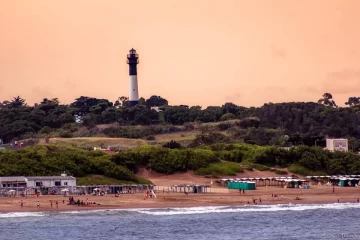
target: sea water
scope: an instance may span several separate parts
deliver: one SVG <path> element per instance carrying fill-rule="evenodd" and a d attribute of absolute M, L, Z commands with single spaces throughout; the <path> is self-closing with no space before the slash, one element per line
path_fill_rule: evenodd
<path fill-rule="evenodd" d="M 124 239 L 128 240 L 147 239 L 163 239 L 180 240 L 189 239 L 204 240 L 217 239 L 222 240 L 249 239 L 253 240 L 262 239 L 286 240 L 297 239 L 360 239 L 360 204 L 348 203 L 322 204 L 305 205 L 297 204 L 267 205 L 228 207 L 224 206 L 179 208 L 111 210 L 70 211 L 64 212 L 42 212 L 0 213 L 0 240 L 48 239 L 53 240 L 62 239 Z"/>

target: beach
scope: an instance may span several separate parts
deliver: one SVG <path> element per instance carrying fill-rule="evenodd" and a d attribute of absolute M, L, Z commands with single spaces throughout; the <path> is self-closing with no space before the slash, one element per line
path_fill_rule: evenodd
<path fill-rule="evenodd" d="M 160 208 L 183 207 L 216 206 L 231 206 L 254 205 L 253 199 L 256 199 L 257 204 L 267 205 L 272 204 L 316 204 L 337 203 L 339 199 L 339 203 L 356 203 L 358 198 L 360 198 L 360 188 L 350 187 L 335 187 L 335 193 L 332 192 L 332 187 L 326 186 L 314 186 L 310 189 L 301 189 L 274 187 L 259 187 L 255 190 L 249 191 L 239 194 L 239 191 L 232 190 L 228 193 L 202 193 L 196 194 L 192 193 L 186 194 L 182 192 L 180 193 L 158 191 L 155 198 L 145 198 L 145 193 L 125 194 L 120 194 L 118 198 L 114 194 L 101 196 L 81 195 L 74 195 L 74 200 L 87 201 L 96 203 L 83 206 L 71 205 L 67 205 L 69 196 L 64 197 L 56 195 L 52 195 L 20 197 L 0 197 L 0 212 L 19 212 L 54 211 L 88 210 L 105 209 L 119 209 L 142 208 Z M 40 209 L 37 208 L 37 200 L 40 204 Z M 56 206 L 55 201 L 58 201 L 58 209 Z M 23 207 L 19 204 L 23 200 Z M 51 208 L 50 201 L 54 202 Z M 295 200 L 298 196 L 299 200 Z"/>

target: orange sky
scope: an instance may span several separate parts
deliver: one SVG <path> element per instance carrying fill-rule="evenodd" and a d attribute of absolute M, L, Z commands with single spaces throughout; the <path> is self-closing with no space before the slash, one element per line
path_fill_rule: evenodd
<path fill-rule="evenodd" d="M 125 56 L 133 46 L 140 54 L 140 63 L 138 67 L 139 95 L 146 98 L 154 94 L 167 98 L 170 104 L 209 105 L 221 105 L 228 101 L 245 106 L 259 106 L 267 102 L 300 101 L 315 101 L 325 92 L 331 92 L 339 105 L 343 105 L 349 96 L 360 96 L 360 0 L 354 0 L 165 0 L 50 0 L 0 0 L 0 101 L 19 95 L 30 103 L 38 102 L 43 98 L 58 97 L 62 103 L 69 103 L 81 95 L 106 98 L 112 101 L 123 95 L 128 96 L 128 67 Z"/>

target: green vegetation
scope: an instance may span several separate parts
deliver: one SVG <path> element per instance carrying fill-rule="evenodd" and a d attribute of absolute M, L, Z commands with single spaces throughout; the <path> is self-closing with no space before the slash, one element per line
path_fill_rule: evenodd
<path fill-rule="evenodd" d="M 28 176 L 41 175 L 45 176 L 50 175 L 60 175 L 60 173 L 65 172 L 70 175 L 81 177 L 91 174 L 103 175 L 111 178 L 133 182 L 138 182 L 143 181 L 136 177 L 134 173 L 129 170 L 125 165 L 118 165 L 112 161 L 110 155 L 107 154 L 100 151 L 87 151 L 75 148 L 67 147 L 61 147 L 53 145 L 37 145 L 14 151 L 10 150 L 0 151 L 0 176 L 6 176 L 23 175 Z"/>
<path fill-rule="evenodd" d="M 310 170 L 305 167 L 298 164 L 291 164 L 288 169 L 292 172 L 297 174 L 304 175 L 308 175 L 319 176 L 326 175 L 325 172 L 321 171 L 314 171 Z"/>
<path fill-rule="evenodd" d="M 249 164 L 249 168 L 255 169 L 261 171 L 269 171 L 270 169 L 271 168 L 264 165 L 258 164 Z"/>
<path fill-rule="evenodd" d="M 85 175 L 87 176 L 77 178 L 77 185 L 101 185 L 120 184 L 130 184 L 135 183 L 130 181 L 125 181 L 112 178 L 101 175 Z"/>
<path fill-rule="evenodd" d="M 136 183 L 147 184 L 151 184 L 151 180 L 150 182 L 149 180 L 137 177 L 137 181 L 133 182 L 134 181 L 128 181 L 120 180 L 113 178 L 107 177 L 102 175 L 98 175 L 90 174 L 91 175 L 86 175 L 82 177 L 78 177 L 77 180 L 77 185 L 102 185 L 121 184 L 132 184 Z"/>
<path fill-rule="evenodd" d="M 57 137 L 65 138 L 99 136 L 148 139 L 148 141 L 157 141 L 160 134 L 183 133 L 196 130 L 198 134 L 192 142 L 184 141 L 191 147 L 195 147 L 217 143 L 245 143 L 264 146 L 297 146 L 301 145 L 314 146 L 325 146 L 325 136 L 349 138 L 351 149 L 356 152 L 360 150 L 360 120 L 358 114 L 360 110 L 359 97 L 350 97 L 346 103 L 347 107 L 338 107 L 330 93 L 326 93 L 316 102 L 267 103 L 260 107 L 243 107 L 230 103 L 226 103 L 221 106 L 210 106 L 203 109 L 199 106 L 169 106 L 167 100 L 158 96 L 152 96 L 148 99 L 141 98 L 137 106 L 129 106 L 127 97 L 121 97 L 113 102 L 108 100 L 82 96 L 76 99 L 71 104 L 61 104 L 57 98 L 51 99 L 44 98 L 41 102 L 30 106 L 20 96 L 8 101 L 0 102 L 0 138 L 6 143 L 16 140 L 32 138 Z M 163 112 L 158 112 L 152 109 L 153 106 L 158 106 Z"/>
<path fill-rule="evenodd" d="M 195 174 L 200 175 L 204 175 L 202 176 L 209 175 L 215 177 L 223 175 L 228 176 L 235 176 L 237 172 L 238 173 L 243 172 L 243 170 L 239 164 L 238 163 L 230 162 L 220 162 L 216 163 L 212 163 L 210 164 L 206 167 L 200 168 L 195 171 Z"/>
<path fill-rule="evenodd" d="M 284 175 L 288 174 L 288 172 L 287 171 L 276 169 L 278 170 L 273 171 L 277 174 Z"/>
<path fill-rule="evenodd" d="M 256 169 L 262 171 L 270 170 L 278 174 L 288 174 L 282 170 L 276 170 L 276 167 L 287 168 L 294 173 L 304 175 L 345 174 L 360 174 L 360 156 L 350 152 L 328 152 L 319 147 L 298 146 L 287 150 L 275 147 L 244 144 L 216 144 L 194 148 L 184 148 L 172 141 L 162 146 L 145 145 L 132 149 L 123 150 L 116 154 L 109 155 L 101 151 L 89 151 L 72 147 L 53 145 L 36 145 L 15 150 L 6 150 L 0 151 L 0 176 L 25 175 L 58 175 L 63 172 L 76 176 L 86 182 L 96 181 L 87 176 L 99 175 L 123 181 L 142 183 L 148 181 L 136 177 L 139 167 L 144 167 L 159 173 L 171 174 L 177 172 L 184 172 L 188 170 L 194 170 L 197 175 L 232 175 L 242 171 L 240 163 L 247 169 Z"/>
<path fill-rule="evenodd" d="M 248 170 L 256 169 L 262 171 L 270 170 L 283 175 L 276 167 L 288 168 L 292 172 L 299 174 L 360 174 L 360 156 L 351 152 L 329 152 L 322 149 L 325 144 L 325 136 L 349 138 L 350 149 L 355 152 L 360 151 L 360 97 L 350 97 L 346 104 L 346 108 L 338 107 L 330 93 L 325 93 L 318 102 L 295 102 L 274 104 L 269 103 L 259 107 L 242 107 L 229 102 L 219 106 L 210 106 L 204 109 L 199 106 L 169 106 L 167 100 L 157 96 L 152 96 L 148 99 L 141 98 L 137 106 L 129 106 L 127 97 L 122 97 L 113 102 L 108 100 L 81 96 L 70 104 L 60 104 L 59 99 L 44 99 L 39 103 L 29 107 L 21 96 L 0 103 L 0 139 L 6 143 L 26 138 L 25 147 L 43 142 L 39 138 L 51 138 L 51 142 L 59 145 L 38 145 L 24 148 L 17 145 L 6 145 L 10 148 L 20 148 L 14 151 L 0 151 L 0 175 L 44 175 L 59 174 L 64 171 L 80 178 L 91 175 L 99 175 L 123 181 L 138 182 L 145 181 L 135 176 L 140 166 L 162 173 L 169 174 L 191 170 L 201 174 L 207 172 L 214 174 L 237 172 L 229 164 L 241 165 Z M 99 151 L 86 151 L 95 146 L 112 147 L 113 150 L 123 150 L 111 156 Z M 154 106 L 160 107 L 161 113 L 150 108 Z M 287 149 L 279 147 L 292 147 Z"/>

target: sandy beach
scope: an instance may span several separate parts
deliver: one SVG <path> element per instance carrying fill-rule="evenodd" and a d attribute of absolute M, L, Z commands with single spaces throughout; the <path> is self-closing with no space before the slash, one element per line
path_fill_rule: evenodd
<path fill-rule="evenodd" d="M 234 190 L 229 193 L 210 193 L 200 194 L 168 193 L 160 191 L 157 194 L 157 198 L 145 198 L 145 195 L 141 193 L 131 194 L 123 194 L 118 197 L 114 195 L 96 196 L 86 195 L 74 196 L 74 200 L 82 200 L 97 203 L 86 206 L 66 205 L 68 197 L 49 195 L 45 196 L 13 197 L 0 197 L 0 212 L 57 211 L 87 210 L 104 209 L 114 209 L 121 208 L 125 209 L 132 208 L 158 208 L 181 207 L 216 206 L 222 206 L 249 205 L 248 200 L 253 206 L 253 198 L 257 199 L 258 204 L 314 204 L 335 203 L 339 201 L 341 203 L 350 202 L 355 203 L 360 196 L 360 188 L 356 188 L 350 187 L 346 188 L 336 187 L 333 194 L 332 187 L 326 186 L 315 186 L 311 189 L 285 189 L 278 187 L 259 187 L 253 191 L 245 191 L 245 195 Z M 40 201 L 40 208 L 37 210 L 37 201 Z M 55 201 L 58 201 L 58 208 L 56 208 Z M 22 199 L 23 207 L 19 206 Z M 50 200 L 54 201 L 51 208 Z M 297 196 L 301 200 L 294 200 Z M 272 194 L 277 195 L 277 197 L 272 197 Z M 261 203 L 259 201 L 261 197 Z"/>

